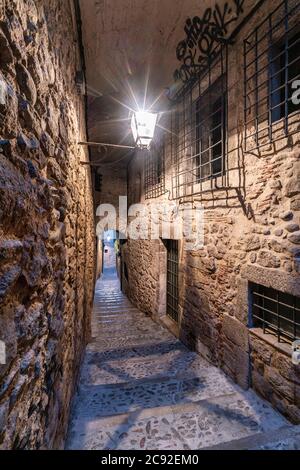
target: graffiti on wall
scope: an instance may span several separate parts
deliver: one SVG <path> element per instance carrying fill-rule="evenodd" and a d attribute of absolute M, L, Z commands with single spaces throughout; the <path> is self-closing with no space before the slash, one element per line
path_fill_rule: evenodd
<path fill-rule="evenodd" d="M 213 8 L 207 8 L 201 18 L 197 16 L 187 19 L 184 28 L 186 36 L 183 40 L 178 43 L 176 50 L 176 57 L 181 62 L 181 66 L 174 72 L 174 77 L 175 81 L 181 80 L 184 83 L 189 81 L 191 77 L 199 74 L 213 58 L 219 45 L 228 42 L 228 37 L 229 26 L 233 23 L 237 21 L 244 11 L 243 7 L 245 0 L 233 0 L 230 2 L 226 2 L 222 8 L 217 5 Z"/>

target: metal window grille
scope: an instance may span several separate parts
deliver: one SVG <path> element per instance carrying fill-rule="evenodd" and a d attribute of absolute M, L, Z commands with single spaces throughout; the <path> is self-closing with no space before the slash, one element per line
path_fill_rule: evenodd
<path fill-rule="evenodd" d="M 198 78 L 189 85 L 185 87 L 178 98 L 171 115 L 171 146 L 173 169 L 172 187 L 174 199 L 203 192 L 203 183 L 209 179 L 210 183 L 208 190 L 216 188 L 216 178 L 222 176 L 221 187 L 226 185 L 224 177 L 226 168 L 227 144 L 227 72 L 228 66 L 227 45 L 221 45 L 212 55 L 212 60 L 207 63 L 207 67 Z"/>
<path fill-rule="evenodd" d="M 174 240 L 166 240 L 167 254 L 167 306 L 166 311 L 167 315 L 173 319 L 174 321 L 178 322 L 178 259 L 178 241 Z"/>
<path fill-rule="evenodd" d="M 252 148 L 267 144 L 282 136 L 282 129 L 285 136 L 290 135 L 298 131 L 296 122 L 299 123 L 299 116 L 295 115 L 295 111 L 300 111 L 300 106 L 293 103 L 293 82 L 300 78 L 300 36 L 299 32 L 300 4 L 298 0 L 285 0 L 261 22 L 244 41 L 244 136 L 245 148 Z M 282 125 L 278 126 L 280 119 Z"/>
<path fill-rule="evenodd" d="M 166 192 L 165 187 L 165 143 L 164 139 L 160 139 L 159 143 L 152 142 L 151 149 L 147 154 L 145 158 L 144 184 L 145 190 L 145 198 L 148 199 L 152 198 L 156 198 L 160 196 Z"/>
<path fill-rule="evenodd" d="M 262 328 L 264 333 L 270 333 L 276 335 L 279 342 L 291 342 L 297 339 L 300 339 L 300 298 L 286 293 L 281 292 L 271 288 L 256 284 L 250 284 L 252 303 L 251 308 L 252 326 Z"/>

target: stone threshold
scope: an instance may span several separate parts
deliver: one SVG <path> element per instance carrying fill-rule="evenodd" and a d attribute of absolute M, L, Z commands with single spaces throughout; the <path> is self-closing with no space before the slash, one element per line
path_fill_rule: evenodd
<path fill-rule="evenodd" d="M 211 450 L 215 451 L 220 450 L 247 450 L 256 449 L 260 447 L 267 446 L 274 446 L 280 443 L 285 440 L 290 439 L 294 440 L 296 445 L 299 450 L 300 448 L 300 425 L 288 425 L 277 429 L 275 435 L 273 430 L 266 432 L 255 434 L 247 437 L 232 441 L 222 443 L 212 446 L 204 448 L 200 450 Z"/>
<path fill-rule="evenodd" d="M 164 327 L 173 335 L 177 338 L 179 338 L 180 330 L 179 324 L 166 315 L 163 316 L 157 319 L 154 318 L 153 320 L 156 321 L 158 320 L 158 324 Z"/>

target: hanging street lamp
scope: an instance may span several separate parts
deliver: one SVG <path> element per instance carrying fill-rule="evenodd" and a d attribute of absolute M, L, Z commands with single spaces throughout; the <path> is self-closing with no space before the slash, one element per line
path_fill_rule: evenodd
<path fill-rule="evenodd" d="M 158 114 L 145 111 L 136 111 L 132 113 L 131 122 L 131 129 L 134 140 L 134 146 L 125 145 L 99 142 L 78 142 L 79 145 L 93 146 L 97 146 L 132 149 L 138 148 L 143 149 L 149 149 L 152 140 L 153 140 Z M 97 166 L 99 164 L 96 162 L 81 162 L 82 164 L 87 165 L 93 165 Z"/>
<path fill-rule="evenodd" d="M 134 140 L 137 147 L 144 149 L 149 149 L 151 142 L 153 138 L 157 119 L 157 114 L 144 111 L 140 111 L 132 113 L 131 124 L 131 128 Z"/>

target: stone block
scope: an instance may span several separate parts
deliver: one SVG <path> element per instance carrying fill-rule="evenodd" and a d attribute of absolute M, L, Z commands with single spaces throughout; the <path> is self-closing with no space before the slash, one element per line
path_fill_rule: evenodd
<path fill-rule="evenodd" d="M 291 199 L 290 206 L 291 210 L 298 211 L 300 211 L 300 197 L 298 196 L 299 197 L 295 197 Z"/>
<path fill-rule="evenodd" d="M 277 394 L 287 399 L 288 401 L 293 402 L 294 398 L 294 384 L 283 377 L 274 367 L 266 366 L 265 374 L 265 378 Z"/>
<path fill-rule="evenodd" d="M 37 98 L 37 93 L 35 85 L 33 80 L 29 72 L 22 64 L 18 63 L 17 65 L 16 63 L 17 80 L 20 88 L 20 91 L 23 93 L 33 106 L 35 105 Z"/>
<path fill-rule="evenodd" d="M 299 276 L 294 274 L 290 274 L 278 269 L 273 269 L 265 268 L 255 265 L 247 264 L 243 269 L 241 273 L 243 278 L 248 280 L 248 281 L 263 285 L 284 292 L 289 293 L 293 295 L 298 296 L 300 289 L 300 280 Z M 246 298 L 245 302 L 249 301 Z"/>
<path fill-rule="evenodd" d="M 295 223 L 290 223 L 286 225 L 285 228 L 288 232 L 292 233 L 293 232 L 299 231 L 299 225 Z"/>
<path fill-rule="evenodd" d="M 251 376 L 251 380 L 253 389 L 257 392 L 264 398 L 269 401 L 271 401 L 273 393 L 273 390 L 271 386 L 267 380 L 258 371 L 254 370 L 253 369 Z"/>
<path fill-rule="evenodd" d="M 279 237 L 282 236 L 283 232 L 283 229 L 278 229 L 280 228 L 276 229 L 274 232 L 274 235 Z"/>
<path fill-rule="evenodd" d="M 11 259 L 21 253 L 23 246 L 23 245 L 22 241 L 18 240 L 10 239 L 6 239 L 8 240 L 0 240 L 0 261 L 6 259 L 6 260 Z"/>
<path fill-rule="evenodd" d="M 275 239 L 272 239 L 268 241 L 269 248 L 273 250 L 277 253 L 281 253 L 283 250 L 283 246 L 282 242 Z"/>
<path fill-rule="evenodd" d="M 293 212 L 291 211 L 284 211 L 286 212 L 281 212 L 279 215 L 280 218 L 285 221 L 291 220 L 293 217 Z"/>
<path fill-rule="evenodd" d="M 12 288 L 14 284 L 18 278 L 21 272 L 21 267 L 18 265 L 15 266 L 13 265 L 0 276 L 0 301 L 7 295 Z"/>
<path fill-rule="evenodd" d="M 0 48 L 1 52 L 0 59 L 0 66 L 4 68 L 12 64 L 14 60 L 13 53 L 8 41 L 6 37 L 2 31 L 0 31 Z"/>
<path fill-rule="evenodd" d="M 291 357 L 283 354 L 279 352 L 275 352 L 273 355 L 271 363 L 272 367 L 276 368 L 281 375 L 286 379 L 291 381 L 296 384 L 300 385 L 300 366 L 293 365 L 291 361 Z"/>
<path fill-rule="evenodd" d="M 230 377 L 244 389 L 248 389 L 250 382 L 250 367 L 249 354 L 236 345 L 224 342 L 223 344 L 222 367 Z"/>
<path fill-rule="evenodd" d="M 257 262 L 260 265 L 264 267 L 271 268 L 275 268 L 280 267 L 280 259 L 276 256 L 271 253 L 273 252 L 263 250 L 259 252 Z"/>
<path fill-rule="evenodd" d="M 300 424 L 300 410 L 299 406 L 293 405 L 288 404 L 284 409 L 284 413 L 289 419 L 292 423 L 296 424 Z"/>
<path fill-rule="evenodd" d="M 288 236 L 288 240 L 292 243 L 296 244 L 300 244 L 300 231 L 294 231 L 296 232 L 292 233 Z"/>
<path fill-rule="evenodd" d="M 283 194 L 288 197 L 291 197 L 296 195 L 300 193 L 300 175 L 299 173 L 298 177 L 294 177 L 290 179 L 289 180 L 286 184 L 284 188 Z"/>
<path fill-rule="evenodd" d="M 249 337 L 248 328 L 238 320 L 230 316 L 225 314 L 223 317 L 222 328 L 222 333 L 232 342 L 243 350 L 249 352 Z"/>
<path fill-rule="evenodd" d="M 261 242 L 259 237 L 255 235 L 251 235 L 245 239 L 243 245 L 246 252 L 251 251 L 258 250 L 261 246 Z"/>
<path fill-rule="evenodd" d="M 255 353 L 255 357 L 257 357 L 261 359 L 265 364 L 270 364 L 271 362 L 272 357 L 274 353 L 274 348 L 263 340 L 250 333 L 249 337 L 250 347 L 252 354 Z"/>

